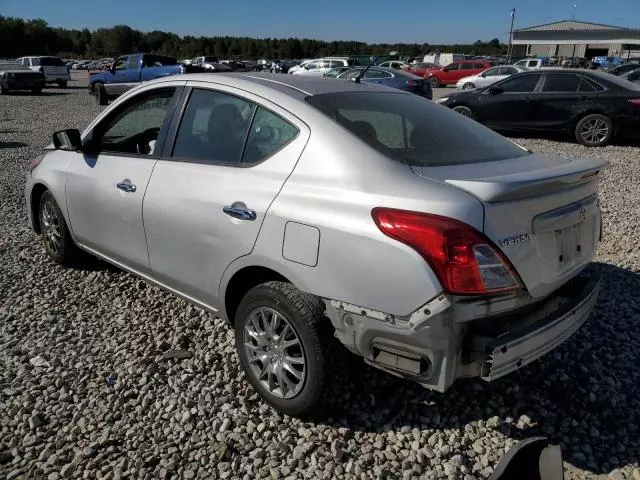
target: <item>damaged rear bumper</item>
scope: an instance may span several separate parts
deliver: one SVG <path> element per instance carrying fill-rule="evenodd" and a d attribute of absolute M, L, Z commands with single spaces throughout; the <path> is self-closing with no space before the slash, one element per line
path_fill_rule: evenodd
<path fill-rule="evenodd" d="M 560 295 L 567 301 L 560 304 L 557 310 L 529 326 L 506 333 L 495 338 L 474 338 L 473 343 L 476 351 L 480 349 L 486 356 L 481 365 L 481 378 L 488 380 L 494 380 L 528 364 L 552 350 L 572 336 L 588 318 L 594 307 L 596 302 L 600 284 L 600 277 L 579 277 L 564 293 L 561 288 Z"/>
<path fill-rule="evenodd" d="M 600 283 L 599 277 L 584 272 L 542 301 L 488 316 L 484 313 L 492 308 L 485 299 L 479 300 L 477 306 L 468 298 L 460 302 L 442 295 L 431 301 L 407 317 L 398 317 L 338 301 L 325 299 L 326 313 L 335 328 L 336 337 L 350 350 L 363 357 L 367 363 L 395 375 L 413 380 L 430 389 L 443 392 L 459 377 L 479 377 L 488 381 L 496 379 L 532 362 L 556 347 L 573 335 L 588 318 L 596 302 Z M 492 300 L 497 311 L 501 305 L 515 300 L 506 298 Z"/>

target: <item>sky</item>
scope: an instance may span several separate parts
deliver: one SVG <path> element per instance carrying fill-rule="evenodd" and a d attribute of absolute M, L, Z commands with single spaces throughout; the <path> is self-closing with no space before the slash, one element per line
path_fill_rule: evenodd
<path fill-rule="evenodd" d="M 372 43 L 468 43 L 496 38 L 506 42 L 508 37 L 511 7 L 516 9 L 514 29 L 571 18 L 599 23 L 640 28 L 640 0 L 417 0 L 401 2 L 392 0 L 96 0 L 0 0 L 0 15 L 29 19 L 40 18 L 55 27 L 92 29 L 122 24 L 144 31 L 158 30 L 169 31 L 182 35 L 208 36 L 227 35 L 233 36 L 314 38 L 324 40 L 354 40 Z"/>

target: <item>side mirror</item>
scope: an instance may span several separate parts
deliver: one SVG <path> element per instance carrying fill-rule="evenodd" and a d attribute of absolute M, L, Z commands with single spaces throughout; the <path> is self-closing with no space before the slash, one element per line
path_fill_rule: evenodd
<path fill-rule="evenodd" d="M 443 68 L 442 70 L 443 72 L 447 72 L 450 70 L 447 68 Z"/>
<path fill-rule="evenodd" d="M 77 151 L 82 149 L 82 144 L 80 131 L 76 129 L 67 129 L 58 131 L 53 134 L 53 143 L 56 149 L 68 151 Z"/>
<path fill-rule="evenodd" d="M 492 95 L 495 95 L 503 93 L 505 91 L 501 88 L 496 86 L 490 86 L 487 90 L 488 93 Z"/>

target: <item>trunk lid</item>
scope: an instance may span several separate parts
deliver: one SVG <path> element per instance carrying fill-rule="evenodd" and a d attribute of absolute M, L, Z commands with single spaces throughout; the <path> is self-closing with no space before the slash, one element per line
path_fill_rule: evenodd
<path fill-rule="evenodd" d="M 493 162 L 436 167 L 411 167 L 417 175 L 439 181 L 471 193 L 484 204 L 484 234 L 497 246 L 513 265 L 529 293 L 536 299 L 546 296 L 578 273 L 594 256 L 599 238 L 601 221 L 597 193 L 600 171 L 607 165 L 607 161 L 596 159 L 566 159 L 537 154 Z"/>

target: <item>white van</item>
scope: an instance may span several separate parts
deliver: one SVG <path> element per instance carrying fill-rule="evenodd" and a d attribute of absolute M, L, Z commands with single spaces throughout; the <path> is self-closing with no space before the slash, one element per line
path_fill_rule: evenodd
<path fill-rule="evenodd" d="M 289 73 L 296 75 L 313 76 L 321 76 L 325 73 L 334 68 L 354 65 L 355 60 L 345 57 L 329 57 L 313 60 L 307 63 L 301 68 Z"/>
<path fill-rule="evenodd" d="M 46 83 L 56 83 L 62 88 L 66 88 L 70 77 L 69 71 L 65 63 L 59 57 L 49 56 L 28 56 L 17 59 L 17 62 L 34 71 L 44 73 L 46 81 Z"/>
<path fill-rule="evenodd" d="M 428 54 L 423 57 L 423 62 L 430 63 L 442 66 L 448 65 L 455 61 L 462 61 L 467 59 L 465 55 L 460 54 L 446 53 L 440 53 L 438 54 Z"/>

